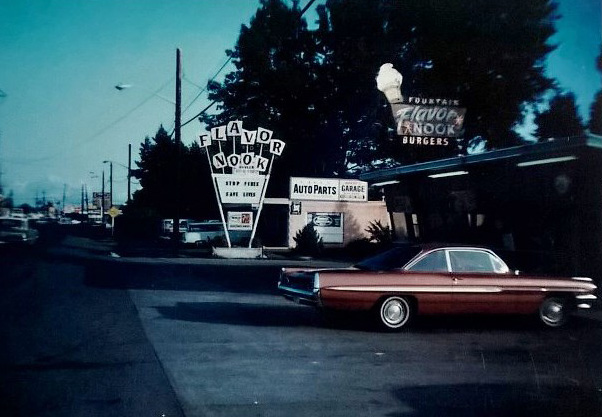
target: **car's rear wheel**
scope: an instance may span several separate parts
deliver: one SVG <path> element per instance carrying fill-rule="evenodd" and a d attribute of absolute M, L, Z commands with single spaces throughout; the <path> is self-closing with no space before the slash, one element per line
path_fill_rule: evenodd
<path fill-rule="evenodd" d="M 407 298 L 399 296 L 391 296 L 384 299 L 380 304 L 378 310 L 378 317 L 381 325 L 386 329 L 396 330 L 401 328 L 408 323 L 412 315 L 412 308 L 410 303 Z"/>
<path fill-rule="evenodd" d="M 552 327 L 559 327 L 563 325 L 567 322 L 569 315 L 569 310 L 570 308 L 566 299 L 561 297 L 551 297 L 545 299 L 541 305 L 539 311 L 540 320 L 547 326 Z"/>

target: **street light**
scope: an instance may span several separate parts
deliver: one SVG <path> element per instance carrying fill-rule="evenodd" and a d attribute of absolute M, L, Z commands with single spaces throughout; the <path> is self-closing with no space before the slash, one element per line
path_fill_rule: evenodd
<path fill-rule="evenodd" d="M 162 96 L 153 91 L 149 90 L 153 95 L 175 105 L 175 119 L 174 128 L 176 152 L 175 161 L 175 167 L 176 171 L 173 196 L 175 211 L 173 219 L 173 237 L 174 248 L 177 252 L 177 247 L 179 240 L 179 226 L 180 220 L 179 215 L 180 191 L 179 193 L 180 177 L 179 164 L 180 160 L 181 130 L 182 125 L 181 118 L 181 87 L 182 75 L 181 52 L 179 48 L 176 49 L 176 74 L 175 101 Z M 132 85 L 120 83 L 114 86 L 119 92 L 132 87 Z"/>
<path fill-rule="evenodd" d="M 104 160 L 103 163 L 109 163 L 110 170 L 109 174 L 110 188 L 109 195 L 110 193 L 109 203 L 110 207 L 113 207 L 113 199 L 112 201 L 113 193 L 113 162 L 108 160 Z M 103 195 L 103 200 L 104 198 L 104 193 Z"/>
<path fill-rule="evenodd" d="M 388 101 L 392 105 L 401 103 L 403 99 L 401 92 L 401 86 L 403 79 L 402 75 L 395 69 L 391 63 L 384 63 L 380 68 L 376 80 L 378 90 L 384 93 Z"/>
<path fill-rule="evenodd" d="M 131 144 L 128 145 L 128 166 L 112 160 L 106 160 L 102 163 L 111 163 L 111 175 L 110 179 L 111 183 L 111 204 L 112 202 L 112 164 L 115 164 L 124 168 L 127 170 L 127 203 L 129 204 L 131 200 L 131 172 L 132 174 L 131 165 Z"/>
<path fill-rule="evenodd" d="M 137 86 L 135 87 L 140 88 L 149 92 L 153 95 L 157 97 L 174 105 L 177 104 L 172 100 L 150 89 L 141 86 Z M 118 91 L 121 91 L 132 88 L 135 86 L 131 84 L 118 83 L 120 84 L 118 84 L 114 86 Z"/>

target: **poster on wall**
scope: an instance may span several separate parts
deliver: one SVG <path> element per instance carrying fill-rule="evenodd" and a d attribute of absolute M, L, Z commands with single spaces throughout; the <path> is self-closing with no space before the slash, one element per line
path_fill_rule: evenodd
<path fill-rule="evenodd" d="M 343 243 L 344 234 L 343 221 L 343 213 L 308 212 L 307 215 L 307 224 L 312 224 L 322 239 L 324 243 Z"/>
<path fill-rule="evenodd" d="M 228 212 L 228 217 L 227 224 L 228 230 L 241 231 L 249 231 L 253 229 L 253 212 L 249 211 L 247 212 Z"/>

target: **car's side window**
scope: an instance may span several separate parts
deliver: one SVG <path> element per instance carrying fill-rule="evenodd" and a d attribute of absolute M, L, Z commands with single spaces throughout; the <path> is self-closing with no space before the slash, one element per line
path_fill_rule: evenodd
<path fill-rule="evenodd" d="M 492 263 L 492 258 L 489 253 L 483 251 L 469 250 L 451 250 L 449 253 L 452 271 L 452 272 L 485 273 L 493 273 L 497 272 Z"/>
<path fill-rule="evenodd" d="M 493 266 L 496 273 L 508 273 L 509 269 L 507 265 L 499 258 L 495 256 L 491 255 L 490 255 Z"/>
<path fill-rule="evenodd" d="M 426 255 L 408 268 L 409 271 L 424 272 L 448 272 L 447 262 L 444 250 L 437 250 Z"/>

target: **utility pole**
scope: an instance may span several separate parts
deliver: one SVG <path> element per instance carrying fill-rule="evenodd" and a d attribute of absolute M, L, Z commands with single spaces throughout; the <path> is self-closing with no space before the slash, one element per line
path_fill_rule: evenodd
<path fill-rule="evenodd" d="M 176 148 L 175 152 L 175 169 L 174 202 L 173 236 L 172 236 L 174 248 L 177 252 L 179 241 L 179 219 L 180 189 L 180 170 L 179 166 L 180 158 L 181 134 L 181 83 L 182 77 L 181 52 L 179 48 L 176 49 L 176 92 L 175 117 L 175 144 Z"/>
<path fill-rule="evenodd" d="M 112 200 L 113 194 L 113 165 L 112 160 L 109 164 L 110 168 L 110 197 L 109 195 L 110 207 L 114 206 L 113 205 L 113 198 Z"/>
<path fill-rule="evenodd" d="M 105 227 L 104 226 L 104 212 L 105 206 L 104 208 L 105 198 L 105 177 L 104 170 L 103 168 L 102 177 L 101 197 L 101 226 Z"/>
<path fill-rule="evenodd" d="M 131 144 L 128 144 L 128 165 L 127 170 L 128 168 L 127 178 L 128 182 L 127 183 L 127 204 L 129 205 L 131 201 Z"/>
<path fill-rule="evenodd" d="M 64 184 L 63 188 L 62 203 L 62 211 L 64 214 L 65 210 L 66 192 L 66 190 L 67 184 Z"/>

